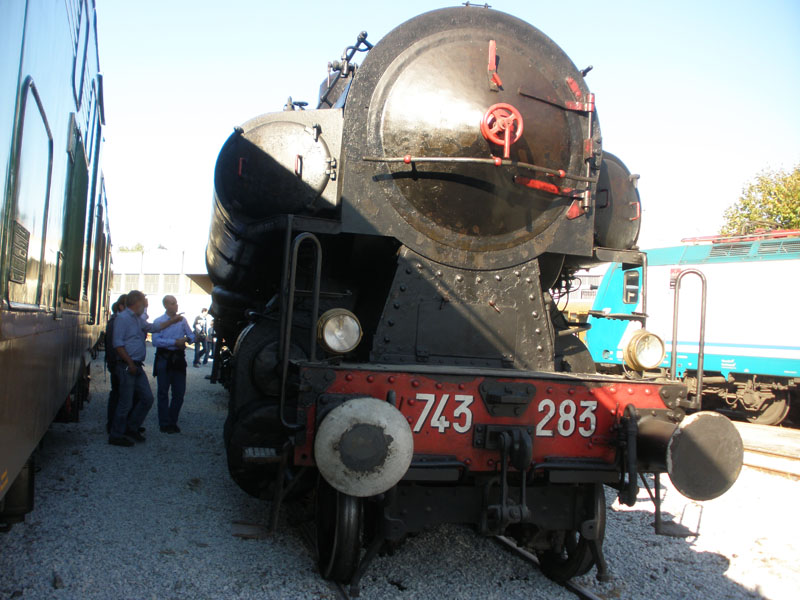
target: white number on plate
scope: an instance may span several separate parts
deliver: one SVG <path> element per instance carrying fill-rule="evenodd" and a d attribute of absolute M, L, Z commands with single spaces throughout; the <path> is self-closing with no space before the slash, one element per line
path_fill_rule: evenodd
<path fill-rule="evenodd" d="M 415 395 L 417 401 L 425 401 L 425 405 L 413 429 L 415 433 L 420 432 L 425 424 L 435 404 L 436 408 L 430 420 L 430 427 L 437 429 L 439 433 L 443 433 L 452 426 L 457 433 L 466 433 L 471 429 L 472 421 L 472 413 L 469 407 L 473 402 L 474 398 L 470 395 L 455 395 L 454 399 L 458 404 L 453 413 L 453 422 L 448 421 L 444 413 L 450 396 L 449 394 L 443 394 L 438 402 L 434 394 L 419 393 Z"/>
<path fill-rule="evenodd" d="M 590 437 L 594 434 L 596 427 L 596 419 L 595 412 L 597 405 L 597 401 L 580 401 L 580 408 L 584 410 L 577 416 L 578 408 L 573 400 L 567 399 L 561 402 L 557 409 L 554 401 L 547 398 L 541 401 L 538 406 L 538 412 L 544 414 L 537 425 L 535 434 L 539 437 L 554 437 L 555 431 L 551 428 L 546 428 L 556 416 L 556 430 L 560 436 L 566 437 L 570 436 L 577 430 L 582 437 Z"/>

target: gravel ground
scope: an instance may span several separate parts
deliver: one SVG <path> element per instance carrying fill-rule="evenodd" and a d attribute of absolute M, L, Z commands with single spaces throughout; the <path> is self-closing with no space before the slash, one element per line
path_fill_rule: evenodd
<path fill-rule="evenodd" d="M 104 425 L 108 378 L 98 371 L 92 382 L 92 400 L 78 424 L 53 424 L 38 458 L 36 510 L 0 540 L 0 598 L 158 598 L 336 598 L 333 590 L 319 577 L 302 535 L 283 518 L 277 534 L 252 540 L 233 536 L 237 521 L 251 524 L 260 531 L 268 520 L 268 504 L 248 497 L 228 478 L 221 436 L 228 393 L 204 379 L 211 365 L 189 370 L 187 396 L 180 422 L 183 433 L 171 436 L 158 431 L 155 407 L 146 420 L 148 442 L 127 449 L 107 445 Z M 652 535 L 652 506 L 643 490 L 635 508 L 620 507 L 610 494 L 605 550 L 613 581 L 599 585 L 590 574 L 578 580 L 605 598 L 795 598 L 800 587 L 799 545 L 785 516 L 798 500 L 798 482 L 746 469 L 732 491 L 718 500 L 702 503 L 688 502 L 667 485 L 664 513 L 700 532 L 700 536 L 686 540 Z M 572 594 L 550 582 L 527 563 L 463 527 L 447 526 L 412 538 L 392 556 L 377 558 L 363 580 L 361 598 L 575 598 Z"/>

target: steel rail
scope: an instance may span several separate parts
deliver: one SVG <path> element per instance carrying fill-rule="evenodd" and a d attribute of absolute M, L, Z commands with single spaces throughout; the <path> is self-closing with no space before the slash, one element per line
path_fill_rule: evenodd
<path fill-rule="evenodd" d="M 505 536 L 498 535 L 493 538 L 501 544 L 522 558 L 540 568 L 540 564 L 538 558 L 533 554 L 521 548 L 511 539 Z M 583 600 L 605 600 L 587 588 L 571 581 L 559 584 Z"/>

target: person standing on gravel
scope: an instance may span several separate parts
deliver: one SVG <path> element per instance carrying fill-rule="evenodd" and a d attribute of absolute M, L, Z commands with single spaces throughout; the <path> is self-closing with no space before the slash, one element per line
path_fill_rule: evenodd
<path fill-rule="evenodd" d="M 179 322 L 169 325 L 152 336 L 152 344 L 157 349 L 154 366 L 154 374 L 157 380 L 158 420 L 161 433 L 181 433 L 177 424 L 178 418 L 184 399 L 186 384 L 186 373 L 185 346 L 187 342 L 194 342 L 195 336 L 184 317 Z M 165 314 L 155 319 L 153 324 L 159 326 L 175 317 L 178 312 L 178 302 L 173 295 L 165 295 L 162 302 L 165 308 Z M 170 387 L 172 391 L 171 403 L 169 397 Z"/>
<path fill-rule="evenodd" d="M 120 381 L 118 402 L 111 428 L 109 439 L 109 444 L 120 446 L 133 446 L 133 440 L 144 442 L 146 438 L 138 431 L 154 401 L 148 378 L 143 368 L 143 364 L 146 357 L 146 334 L 156 332 L 183 319 L 177 315 L 157 326 L 148 322 L 146 313 L 147 301 L 142 291 L 134 290 L 128 293 L 126 301 L 126 309 L 117 316 L 114 323 L 112 344 L 121 359 L 117 366 Z M 137 400 L 136 404 L 132 403 L 135 395 Z"/>
<path fill-rule="evenodd" d="M 201 312 L 195 319 L 193 325 L 195 337 L 193 366 L 199 369 L 200 363 L 200 358 L 204 357 L 203 364 L 207 364 L 209 358 L 207 341 L 208 331 L 207 309 L 202 307 Z"/>
<path fill-rule="evenodd" d="M 120 357 L 113 346 L 113 330 L 114 322 L 118 314 L 126 309 L 126 294 L 122 294 L 112 306 L 112 313 L 107 323 L 105 334 L 105 360 L 110 376 L 111 387 L 108 399 L 107 419 L 106 432 L 110 433 L 112 423 L 118 402 L 119 392 L 119 375 L 117 369 L 117 365 Z"/>

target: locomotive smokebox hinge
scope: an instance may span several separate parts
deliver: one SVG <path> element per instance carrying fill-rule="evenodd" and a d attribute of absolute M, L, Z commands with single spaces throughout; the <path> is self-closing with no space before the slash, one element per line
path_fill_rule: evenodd
<path fill-rule="evenodd" d="M 330 179 L 335 182 L 337 175 L 337 162 L 335 158 L 331 157 L 326 159 L 327 166 L 329 167 L 325 170 L 325 174 L 329 175 Z"/>

